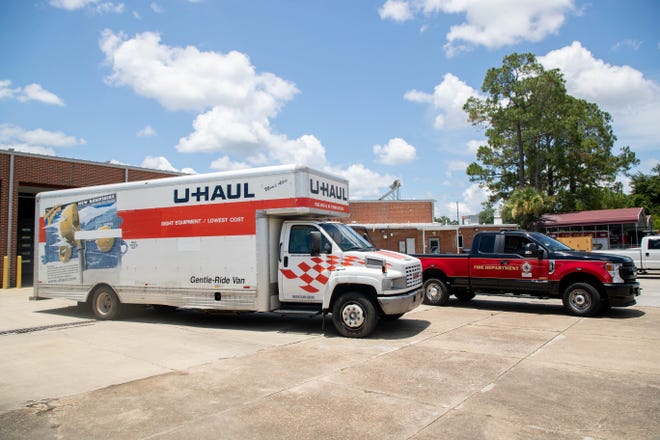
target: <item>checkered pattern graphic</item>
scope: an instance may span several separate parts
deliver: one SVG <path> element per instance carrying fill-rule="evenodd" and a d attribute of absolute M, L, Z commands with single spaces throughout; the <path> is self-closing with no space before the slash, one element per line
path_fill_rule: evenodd
<path fill-rule="evenodd" d="M 337 266 L 351 266 L 359 264 L 365 265 L 363 258 L 355 256 L 347 256 L 340 261 L 338 256 L 329 255 L 325 258 L 317 257 L 312 257 L 307 261 L 302 261 L 295 269 L 281 269 L 282 274 L 288 279 L 299 279 L 302 283 L 299 287 L 309 293 L 318 293 L 320 290 L 329 280 L 328 276 L 324 275 L 324 272 L 336 270 Z"/>

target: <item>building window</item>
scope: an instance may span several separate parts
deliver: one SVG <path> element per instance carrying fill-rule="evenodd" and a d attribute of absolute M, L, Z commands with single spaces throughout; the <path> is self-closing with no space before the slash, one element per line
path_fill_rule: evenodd
<path fill-rule="evenodd" d="M 430 238 L 429 241 L 429 248 L 428 252 L 432 254 L 439 254 L 440 252 L 440 239 L 438 238 Z"/>

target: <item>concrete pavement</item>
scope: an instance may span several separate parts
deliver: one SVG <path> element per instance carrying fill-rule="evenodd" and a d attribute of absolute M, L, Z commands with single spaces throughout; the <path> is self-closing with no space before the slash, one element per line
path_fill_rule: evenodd
<path fill-rule="evenodd" d="M 396 439 L 467 438 L 660 439 L 660 308 L 653 305 L 660 296 L 660 277 L 640 278 L 644 291 L 637 306 L 612 310 L 607 316 L 580 319 L 564 314 L 559 301 L 478 298 L 464 306 L 420 307 L 396 322 L 382 323 L 371 338 L 360 340 L 339 337 L 329 322 L 323 335 L 320 318 L 287 318 L 268 314 L 235 316 L 183 311 L 162 314 L 150 309 L 136 309 L 121 321 L 101 322 L 69 302 L 57 300 L 29 301 L 30 289 L 0 290 L 0 438 L 270 438 L 389 438 Z"/>

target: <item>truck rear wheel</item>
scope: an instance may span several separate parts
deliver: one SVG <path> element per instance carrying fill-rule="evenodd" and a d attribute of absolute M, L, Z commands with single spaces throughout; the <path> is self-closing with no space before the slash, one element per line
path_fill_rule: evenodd
<path fill-rule="evenodd" d="M 424 284 L 424 296 L 423 303 L 428 305 L 441 306 L 446 305 L 449 298 L 449 294 L 448 289 L 446 285 L 442 280 L 435 278 L 429 278 Z"/>
<path fill-rule="evenodd" d="M 91 306 L 94 314 L 98 319 L 109 320 L 117 318 L 121 308 L 121 304 L 115 292 L 109 286 L 103 286 L 95 289 L 92 299 Z"/>
<path fill-rule="evenodd" d="M 339 297 L 333 306 L 332 311 L 332 318 L 334 326 L 341 335 L 345 337 L 358 338 L 367 336 L 374 330 L 378 323 L 379 317 L 374 304 L 363 294 L 354 292 L 344 294 Z"/>
<path fill-rule="evenodd" d="M 602 301 L 599 292 L 590 284 L 583 282 L 577 282 L 568 286 L 564 292 L 563 297 L 563 304 L 566 311 L 570 314 L 577 316 L 594 316 L 600 311 Z"/>

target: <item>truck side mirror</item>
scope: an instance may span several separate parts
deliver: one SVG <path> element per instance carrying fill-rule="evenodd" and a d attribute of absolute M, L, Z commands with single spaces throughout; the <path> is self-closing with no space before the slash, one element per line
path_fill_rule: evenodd
<path fill-rule="evenodd" d="M 535 243 L 527 243 L 524 247 L 524 255 L 527 257 L 542 257 L 543 253 L 539 251 L 539 246 Z"/>
<path fill-rule="evenodd" d="M 312 256 L 316 256 L 320 255 L 321 251 L 321 233 L 318 231 L 311 231 L 309 235 L 310 235 L 310 244 L 311 254 Z"/>

